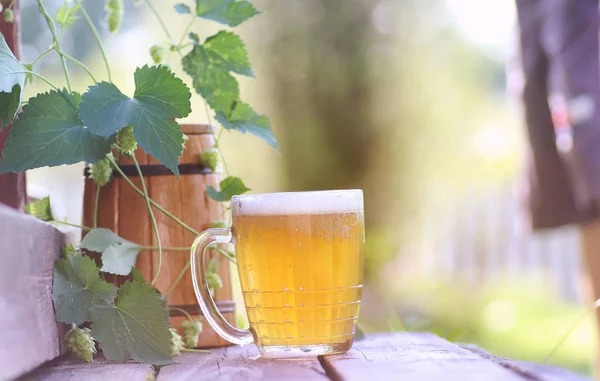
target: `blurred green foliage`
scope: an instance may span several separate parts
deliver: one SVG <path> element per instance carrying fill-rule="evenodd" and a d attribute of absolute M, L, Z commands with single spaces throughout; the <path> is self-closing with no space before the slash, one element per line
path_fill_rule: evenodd
<path fill-rule="evenodd" d="M 555 347 L 567 330 L 586 313 L 583 307 L 559 303 L 542 289 L 533 286 L 526 280 L 509 282 L 505 280 L 493 282 L 476 290 L 461 284 L 448 284 L 423 280 L 415 283 L 408 284 L 385 296 L 395 307 L 385 313 L 385 307 L 377 312 L 371 312 L 367 309 L 361 309 L 361 324 L 367 332 L 392 330 L 429 331 L 454 342 L 475 344 L 496 355 L 526 361 L 542 363 Z M 595 343 L 593 319 L 590 312 L 554 355 L 549 359 L 548 363 L 583 373 L 591 373 L 590 356 Z M 392 324 L 401 320 L 402 326 Z"/>

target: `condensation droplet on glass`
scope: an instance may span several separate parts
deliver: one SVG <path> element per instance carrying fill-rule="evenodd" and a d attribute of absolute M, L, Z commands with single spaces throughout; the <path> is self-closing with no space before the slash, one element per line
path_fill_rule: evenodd
<path fill-rule="evenodd" d="M 304 304 L 305 303 L 301 302 L 300 301 L 299 306 L 303 307 L 301 306 L 304 306 Z"/>
<path fill-rule="evenodd" d="M 289 291 L 288 287 L 284 287 L 283 290 L 283 292 L 288 292 Z"/>
<path fill-rule="evenodd" d="M 285 303 L 284 302 L 283 307 L 288 308 L 286 307 L 290 307 L 291 306 L 287 303 Z"/>
<path fill-rule="evenodd" d="M 302 243 L 300 242 L 298 242 L 298 247 L 301 247 L 302 245 Z"/>
<path fill-rule="evenodd" d="M 289 323 L 292 321 L 289 319 L 285 319 L 284 321 L 285 323 Z"/>
<path fill-rule="evenodd" d="M 254 289 L 250 292 L 254 293 L 258 293 L 260 291 L 258 289 Z"/>
<path fill-rule="evenodd" d="M 303 291 L 304 289 L 303 285 L 302 287 L 301 285 L 299 288 L 300 291 Z"/>

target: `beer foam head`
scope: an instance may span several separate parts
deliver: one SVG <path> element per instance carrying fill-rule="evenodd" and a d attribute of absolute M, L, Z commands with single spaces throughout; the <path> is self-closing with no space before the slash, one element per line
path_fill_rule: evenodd
<path fill-rule="evenodd" d="M 356 212 L 363 213 L 363 194 L 362 190 L 333 190 L 329 191 L 293 192 L 263 194 L 236 196 L 232 197 L 232 209 L 233 215 L 288 215 L 311 214 L 322 214 Z"/>

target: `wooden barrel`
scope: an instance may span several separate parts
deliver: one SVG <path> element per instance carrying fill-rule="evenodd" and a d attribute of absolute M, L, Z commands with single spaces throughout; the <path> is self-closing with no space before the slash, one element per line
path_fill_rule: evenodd
<path fill-rule="evenodd" d="M 200 167 L 199 154 L 215 144 L 209 125 L 182 125 L 182 131 L 189 137 L 180 160 L 180 180 L 139 147 L 135 154 L 141 167 L 150 197 L 160 205 L 199 232 L 208 228 L 212 222 L 223 220 L 221 204 L 209 198 L 205 191 L 207 186 L 219 187 L 220 175 Z M 124 239 L 146 246 L 156 246 L 156 241 L 144 198 L 135 192 L 129 184 L 115 172 L 110 183 L 101 188 L 98 215 L 98 227 L 110 229 Z M 155 286 L 164 294 L 168 291 L 189 261 L 189 251 L 163 251 L 163 264 Z M 154 208 L 163 247 L 190 247 L 195 236 L 158 210 Z M 218 273 L 223 282 L 223 287 L 215 291 L 215 299 L 224 316 L 230 323 L 235 324 L 235 307 L 232 296 L 229 261 L 221 255 L 214 255 L 218 262 Z M 195 319 L 202 315 L 193 290 L 191 275 L 189 269 L 169 297 L 169 306 L 185 310 Z M 157 270 L 157 250 L 144 250 L 138 255 L 136 267 L 149 283 Z M 92 179 L 85 179 L 83 214 L 83 225 L 92 226 L 96 187 Z M 215 347 L 229 344 L 215 333 L 208 323 L 204 323 L 198 347 Z M 118 158 L 121 168 L 137 187 L 141 189 L 141 182 L 135 171 L 132 159 L 123 155 Z M 170 310 L 171 324 L 182 334 L 180 324 L 187 318 L 179 310 Z M 115 283 L 121 283 L 124 277 L 114 277 Z"/>

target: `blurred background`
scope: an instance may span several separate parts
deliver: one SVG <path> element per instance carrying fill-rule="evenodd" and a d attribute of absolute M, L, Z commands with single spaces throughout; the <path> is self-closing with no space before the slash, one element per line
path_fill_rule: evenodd
<path fill-rule="evenodd" d="M 270 117 L 282 151 L 279 155 L 257 139 L 231 132 L 222 142 L 231 173 L 241 176 L 253 192 L 355 188 L 365 191 L 367 279 L 360 324 L 365 331 L 428 330 L 454 341 L 475 343 L 496 354 L 541 363 L 572 323 L 585 313 L 589 297 L 580 262 L 578 231 L 570 227 L 534 234 L 528 231 L 527 215 L 523 212 L 521 176 L 526 153 L 518 91 L 522 83 L 516 59 L 518 47 L 514 2 L 506 0 L 254 0 L 254 4 L 264 12 L 236 29 L 247 45 L 256 79 L 241 78 L 242 98 Z M 87 0 L 83 4 L 103 32 L 108 55 L 119 87 L 133 89 L 133 69 L 151 62 L 147 49 L 165 38 L 148 8 L 127 0 L 122 31 L 110 36 L 104 24 L 104 2 Z M 81 220 L 82 165 L 29 171 L 27 188 L 31 196 L 51 195 L 57 215 L 74 222 Z M 590 315 L 577 328 L 549 362 L 588 374 L 595 335 Z M 23 40 L 22 61 L 29 63 L 49 46 L 51 38 L 33 0 L 22 0 Z M 92 68 L 98 78 L 104 78 L 102 61 L 87 27 L 79 19 L 63 37 L 63 49 Z M 186 25 L 174 11 L 172 1 L 155 1 L 176 40 Z M 36 67 L 43 74 L 62 84 L 62 73 L 57 60 L 44 59 Z M 221 29 L 214 22 L 198 21 L 193 29 L 203 39 Z M 187 119 L 196 123 L 208 122 L 200 98 L 192 99 L 193 114 Z M 85 74 L 73 69 L 77 90 L 84 91 L 89 83 Z M 46 0 L 46 6 L 53 15 L 64 0 Z M 36 80 L 26 97 L 45 88 Z M 174 54 L 172 68 L 186 78 Z"/>

